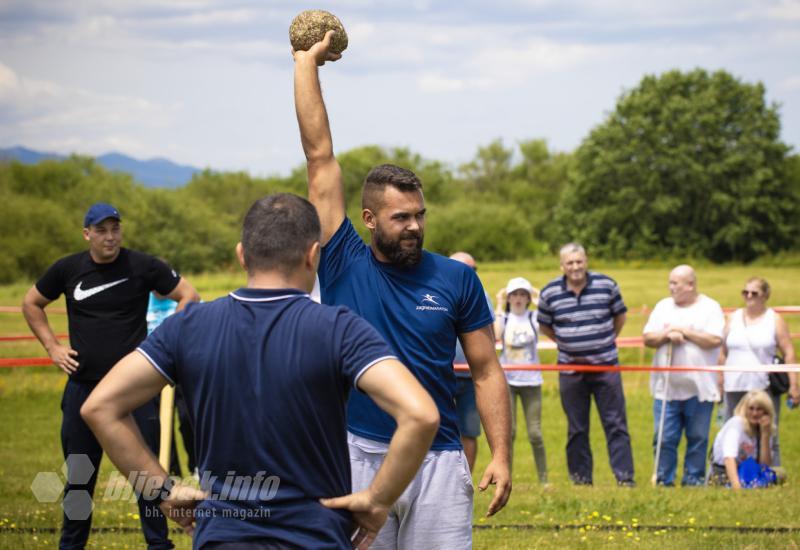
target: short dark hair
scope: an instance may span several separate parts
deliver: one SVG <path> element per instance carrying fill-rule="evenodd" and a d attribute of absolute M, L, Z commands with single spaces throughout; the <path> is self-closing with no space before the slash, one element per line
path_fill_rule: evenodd
<path fill-rule="evenodd" d="M 386 186 L 392 186 L 403 192 L 422 191 L 422 184 L 418 177 L 411 171 L 391 164 L 383 164 L 373 167 L 365 178 L 362 191 L 362 209 L 376 210 L 380 205 L 380 200 Z"/>
<path fill-rule="evenodd" d="M 288 193 L 275 193 L 259 199 L 250 207 L 244 219 L 242 234 L 242 242 L 244 257 L 248 272 L 279 270 L 284 274 L 289 274 L 298 267 L 310 245 L 321 238 L 321 230 L 319 218 L 313 205 L 304 198 Z"/>

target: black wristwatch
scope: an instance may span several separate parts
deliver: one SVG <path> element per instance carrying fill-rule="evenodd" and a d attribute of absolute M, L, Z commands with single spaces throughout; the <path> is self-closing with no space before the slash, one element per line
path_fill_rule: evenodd
<path fill-rule="evenodd" d="M 160 504 L 170 496 L 171 492 L 175 485 L 175 481 L 171 478 L 167 477 L 161 487 L 154 492 L 148 501 L 154 506 L 159 508 Z"/>

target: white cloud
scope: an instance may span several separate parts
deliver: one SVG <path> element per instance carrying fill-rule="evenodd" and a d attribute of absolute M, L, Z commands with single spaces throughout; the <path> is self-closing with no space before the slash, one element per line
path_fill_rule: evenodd
<path fill-rule="evenodd" d="M 435 93 L 457 91 L 464 89 L 466 83 L 462 80 L 444 77 L 438 74 L 432 73 L 424 73 L 419 76 L 418 81 L 418 85 L 421 90 L 425 92 L 431 92 Z"/>
<path fill-rule="evenodd" d="M 800 92 L 800 75 L 795 75 L 780 81 L 778 85 L 778 89 L 780 92 L 787 93 Z"/>
<path fill-rule="evenodd" d="M 780 21 L 796 21 L 800 20 L 800 2 L 793 0 L 781 0 L 777 5 L 769 7 L 765 10 L 766 14 L 771 17 Z"/>
<path fill-rule="evenodd" d="M 599 54 L 600 47 L 591 47 L 587 45 L 576 43 L 571 44 L 559 43 L 545 39 L 532 39 L 518 46 L 505 45 L 483 49 L 474 57 L 474 61 L 471 65 L 476 69 L 486 73 L 518 81 L 526 72 L 535 71 L 570 70 L 581 64 L 588 62 Z"/>
<path fill-rule="evenodd" d="M 15 72 L 5 65 L 0 62 L 0 102 L 8 95 L 13 95 L 14 91 L 19 87 L 19 80 Z"/>
<path fill-rule="evenodd" d="M 139 154 L 143 149 L 143 143 L 132 137 L 143 128 L 154 130 L 170 125 L 174 119 L 177 106 L 163 106 L 144 98 L 127 95 L 103 94 L 83 89 L 67 87 L 56 83 L 28 78 L 19 75 L 8 66 L 0 63 L 0 112 L 2 116 L 0 127 L 0 139 L 6 143 L 21 143 L 31 146 L 39 146 L 60 152 L 87 151 L 98 153 L 116 149 Z"/>
<path fill-rule="evenodd" d="M 184 13 L 166 16 L 151 22 L 151 24 L 158 26 L 206 26 L 237 25 L 245 23 L 264 15 L 263 13 L 252 9 L 216 9 L 208 11 Z"/>
<path fill-rule="evenodd" d="M 671 68 L 724 69 L 748 82 L 763 81 L 782 108 L 783 128 L 788 142 L 800 143 L 800 80 L 794 59 L 800 45 L 799 0 L 672 0 L 668 2 L 632 2 L 628 0 L 492 0 L 491 5 L 475 0 L 448 3 L 428 1 L 323 0 L 317 5 L 340 16 L 348 31 L 351 46 L 334 69 L 323 69 L 323 82 L 333 115 L 338 115 L 337 145 L 357 146 L 366 143 L 400 144 L 443 160 L 470 158 L 476 147 L 498 136 L 511 140 L 540 136 L 566 150 L 577 144 L 623 89 L 634 87 L 644 74 L 656 74 Z M 174 160 L 218 167 L 285 170 L 302 158 L 295 142 L 285 136 L 297 136 L 291 100 L 291 64 L 287 33 L 289 22 L 299 9 L 295 2 L 247 0 L 77 0 L 67 3 L 44 0 L 0 0 L 0 18 L 5 17 L 0 42 L 0 141 L 34 146 L 51 142 L 59 150 L 102 152 L 114 148 L 139 156 L 171 155 Z M 373 121 L 389 116 L 391 131 Z"/>

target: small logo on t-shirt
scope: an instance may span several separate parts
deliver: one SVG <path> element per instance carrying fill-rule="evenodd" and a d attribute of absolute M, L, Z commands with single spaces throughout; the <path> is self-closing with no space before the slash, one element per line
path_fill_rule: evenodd
<path fill-rule="evenodd" d="M 416 310 L 421 311 L 448 311 L 447 307 L 443 307 L 436 301 L 438 297 L 434 295 L 430 294 L 422 294 L 421 305 L 416 306 Z M 428 304 L 434 304 L 432 305 L 426 305 Z"/>
<path fill-rule="evenodd" d="M 74 290 L 74 299 L 77 301 L 81 301 L 97 294 L 112 287 L 122 283 L 128 280 L 128 278 L 118 280 L 88 289 L 81 289 L 82 281 L 80 281 Z"/>

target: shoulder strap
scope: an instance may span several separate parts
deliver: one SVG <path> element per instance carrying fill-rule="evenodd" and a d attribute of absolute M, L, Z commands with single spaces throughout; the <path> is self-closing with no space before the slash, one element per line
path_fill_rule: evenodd
<path fill-rule="evenodd" d="M 538 342 L 538 332 L 533 317 L 534 313 L 532 310 L 528 310 L 528 319 L 534 332 L 534 334 Z"/>
<path fill-rule="evenodd" d="M 501 346 L 502 346 L 501 353 L 501 354 L 504 353 L 506 344 L 505 343 L 505 335 L 507 327 L 508 315 L 508 313 L 504 313 L 503 318 L 502 316 L 503 322 L 503 327 L 502 332 L 500 336 Z"/>
<path fill-rule="evenodd" d="M 735 317 L 738 313 L 738 317 L 741 322 L 744 338 L 748 348 L 751 353 L 756 357 L 758 357 L 751 343 L 747 334 L 747 325 L 745 319 L 745 314 L 744 309 L 740 308 L 733 313 Z"/>

